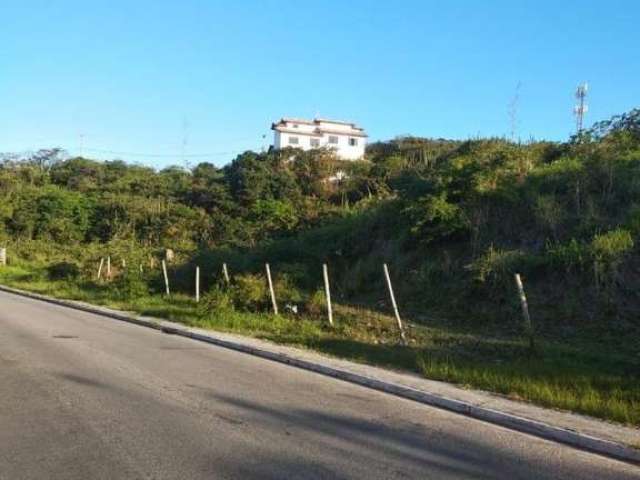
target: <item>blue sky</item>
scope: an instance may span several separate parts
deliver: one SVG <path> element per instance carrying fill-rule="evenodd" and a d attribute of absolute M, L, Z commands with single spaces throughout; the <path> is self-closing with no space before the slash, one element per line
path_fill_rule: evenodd
<path fill-rule="evenodd" d="M 355 121 L 366 128 L 373 141 L 405 134 L 436 137 L 463 138 L 479 135 L 509 136 L 510 128 L 508 108 L 519 83 L 518 136 L 563 140 L 573 131 L 573 92 L 578 82 L 590 82 L 588 123 L 640 106 L 640 57 L 636 27 L 640 24 L 640 2 L 634 1 L 377 1 L 201 0 L 72 1 L 0 0 L 0 151 L 18 151 L 59 145 L 77 154 L 82 142 L 85 156 L 122 159 L 158 166 L 181 163 L 184 137 L 190 162 L 211 161 L 221 166 L 241 151 L 271 143 L 270 123 L 282 116 L 325 117 Z M 130 153 L 112 155 L 98 150 Z"/>

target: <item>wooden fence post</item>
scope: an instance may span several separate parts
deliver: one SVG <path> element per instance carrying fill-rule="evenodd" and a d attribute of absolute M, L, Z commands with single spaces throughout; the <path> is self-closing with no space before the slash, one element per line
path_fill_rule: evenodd
<path fill-rule="evenodd" d="M 0 266 L 6 266 L 7 262 L 7 249 L 5 248 L 0 248 Z"/>
<path fill-rule="evenodd" d="M 121 262 L 123 270 L 124 269 L 126 269 L 126 259 L 124 258 L 122 258 Z"/>
<path fill-rule="evenodd" d="M 222 268 L 224 278 L 226 283 L 228 284 L 230 283 L 230 279 L 228 271 L 227 264 L 225 263 L 223 263 Z"/>
<path fill-rule="evenodd" d="M 195 282 L 195 298 L 196 302 L 200 302 L 200 267 L 196 265 Z"/>
<path fill-rule="evenodd" d="M 162 267 L 165 285 L 166 295 L 170 296 L 169 282 L 166 265 L 166 262 L 163 258 L 162 263 Z"/>
<path fill-rule="evenodd" d="M 272 303 L 273 311 L 275 315 L 278 315 L 278 308 L 275 295 L 269 264 L 267 263 L 266 262 L 265 266 L 270 294 Z"/>
<path fill-rule="evenodd" d="M 111 259 L 109 255 L 107 258 L 107 277 L 110 281 L 111 277 Z"/>
<path fill-rule="evenodd" d="M 323 264 L 323 275 L 324 279 L 325 293 L 327 305 L 328 320 L 330 325 L 332 326 L 334 325 L 333 320 L 332 309 L 329 280 L 327 264 Z"/>
<path fill-rule="evenodd" d="M 514 276 L 518 291 L 522 312 L 524 319 L 526 332 L 528 337 L 529 345 L 530 350 L 533 351 L 535 348 L 535 343 L 533 327 L 530 316 L 528 308 L 528 304 L 522 281 L 519 273 L 516 273 Z"/>
<path fill-rule="evenodd" d="M 384 273 L 392 304 L 397 323 L 400 333 L 400 335 L 404 345 L 407 345 L 407 341 L 403 325 L 399 313 L 393 289 L 388 269 L 386 262 L 383 266 Z"/>
<path fill-rule="evenodd" d="M 104 262 L 104 257 L 101 257 L 98 269 L 97 276 L 97 280 L 100 280 L 103 266 Z"/>

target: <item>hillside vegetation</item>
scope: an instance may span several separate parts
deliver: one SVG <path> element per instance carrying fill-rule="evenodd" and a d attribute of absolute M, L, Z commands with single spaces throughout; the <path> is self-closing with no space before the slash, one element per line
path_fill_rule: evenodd
<path fill-rule="evenodd" d="M 640 109 L 598 124 L 566 143 L 533 141 L 523 144 L 493 138 L 458 141 L 404 138 L 369 145 L 366 162 L 338 162 L 329 151 L 246 152 L 221 169 L 205 162 L 189 170 L 173 167 L 159 171 L 118 161 L 98 162 L 83 158 L 62 159 L 62 151 L 42 151 L 23 158 L 6 154 L 0 169 L 0 242 L 8 247 L 10 265 L 0 271 L 0 281 L 53 294 L 97 302 L 213 328 L 237 331 L 364 361 L 416 371 L 433 378 L 457 382 L 556 407 L 565 408 L 639 426 L 640 420 Z M 408 323 L 409 345 L 400 345 L 382 273 L 383 262 L 389 265 L 401 314 Z M 522 274 L 533 321 L 536 349 L 528 349 L 513 274 Z M 335 328 L 326 325 L 321 264 L 328 263 L 336 309 Z M 282 315 L 272 316 L 263 274 L 265 261 L 271 264 Z M 165 299 L 159 261 L 167 247 L 176 251 L 176 260 L 169 264 L 172 296 Z M 192 299 L 195 266 L 202 268 L 203 298 L 198 305 Z M 100 257 L 112 258 L 112 279 L 95 279 Z M 222 262 L 227 263 L 233 280 L 228 286 L 220 273 Z M 344 180 L 329 181 L 339 170 L 346 173 Z"/>

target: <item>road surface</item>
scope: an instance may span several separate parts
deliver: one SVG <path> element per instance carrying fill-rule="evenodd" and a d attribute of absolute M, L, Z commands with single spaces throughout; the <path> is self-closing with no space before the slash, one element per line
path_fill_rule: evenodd
<path fill-rule="evenodd" d="M 513 431 L 277 363 L 138 326 L 0 292 L 0 479 L 271 479 L 360 478 L 479 479 L 640 479 L 639 468 Z"/>

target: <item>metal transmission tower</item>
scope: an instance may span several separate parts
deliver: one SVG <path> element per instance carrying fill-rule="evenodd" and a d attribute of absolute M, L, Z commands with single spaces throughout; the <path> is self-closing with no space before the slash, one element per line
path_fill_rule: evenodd
<path fill-rule="evenodd" d="M 85 134 L 83 133 L 79 133 L 79 157 L 83 157 L 84 153 L 84 144 Z"/>
<path fill-rule="evenodd" d="M 182 133 L 181 154 L 181 158 L 183 165 L 185 169 L 190 170 L 191 166 L 187 158 L 186 153 L 188 142 L 188 137 L 190 124 L 187 118 L 184 116 L 182 123 Z"/>
<path fill-rule="evenodd" d="M 510 133 L 511 141 L 515 142 L 516 141 L 518 125 L 518 111 L 520 96 L 520 91 L 522 83 L 519 81 L 517 84 L 514 97 L 511 100 L 508 107 L 508 111 L 510 127 Z"/>
<path fill-rule="evenodd" d="M 588 89 L 588 84 L 585 82 L 577 87 L 575 95 L 577 102 L 576 106 L 574 108 L 574 114 L 576 118 L 576 127 L 577 133 L 581 132 L 583 128 L 583 122 L 585 113 L 588 111 L 588 105 L 586 104 L 586 100 Z"/>

